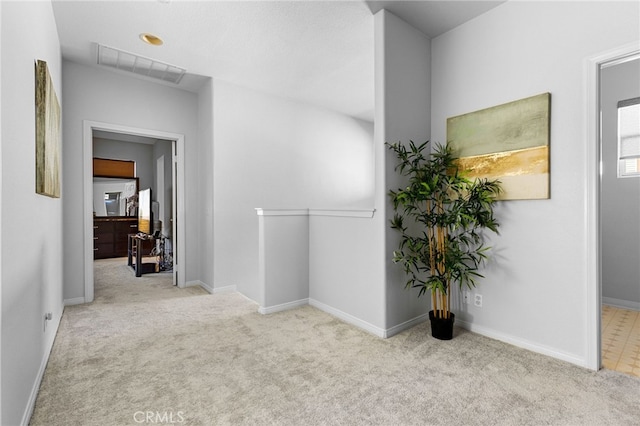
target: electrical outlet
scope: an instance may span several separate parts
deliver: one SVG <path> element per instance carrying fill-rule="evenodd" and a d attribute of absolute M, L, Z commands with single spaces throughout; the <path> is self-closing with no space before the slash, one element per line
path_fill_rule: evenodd
<path fill-rule="evenodd" d="M 52 313 L 50 312 L 46 312 L 44 316 L 44 330 L 42 331 L 46 331 L 47 325 L 47 321 L 50 321 L 52 318 Z"/>
<path fill-rule="evenodd" d="M 482 307 L 482 302 L 483 296 L 479 294 L 475 294 L 474 299 L 474 305 L 477 307 Z"/>
<path fill-rule="evenodd" d="M 468 291 L 463 291 L 463 296 L 462 300 L 463 304 L 469 304 L 470 302 L 470 292 Z"/>

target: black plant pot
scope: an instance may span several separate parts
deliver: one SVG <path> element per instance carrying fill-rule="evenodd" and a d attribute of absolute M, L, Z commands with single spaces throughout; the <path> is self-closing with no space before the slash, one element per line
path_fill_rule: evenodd
<path fill-rule="evenodd" d="M 429 311 L 429 317 L 431 324 L 432 336 L 437 339 L 442 340 L 451 340 L 453 336 L 453 327 L 455 316 L 453 313 L 450 313 L 450 317 L 445 319 L 443 318 L 436 318 L 434 315 L 434 311 Z"/>

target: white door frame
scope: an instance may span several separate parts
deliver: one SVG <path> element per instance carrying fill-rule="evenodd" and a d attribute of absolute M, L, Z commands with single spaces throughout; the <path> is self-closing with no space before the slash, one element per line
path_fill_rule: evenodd
<path fill-rule="evenodd" d="M 85 291 L 84 298 L 86 303 L 92 302 L 94 298 L 93 243 L 93 189 L 92 185 L 93 167 L 93 130 L 127 134 L 174 141 L 176 150 L 179 175 L 174 176 L 177 185 L 174 189 L 177 193 L 176 212 L 177 232 L 174 236 L 175 241 L 172 245 L 177 262 L 174 262 L 174 276 L 177 281 L 177 287 L 185 288 L 185 237 L 186 233 L 185 222 L 185 201 L 184 196 L 185 192 L 184 159 L 184 135 L 180 134 L 125 126 L 109 123 L 83 120 L 83 184 L 84 206 L 84 275 Z"/>
<path fill-rule="evenodd" d="M 622 60 L 640 52 L 640 40 L 637 41 L 602 53 L 586 59 L 585 71 L 586 93 L 585 111 L 586 135 L 586 183 L 585 205 L 586 219 L 586 286 L 587 293 L 586 326 L 586 367 L 596 371 L 601 368 L 601 292 L 602 286 L 600 241 L 601 243 L 600 214 L 601 143 L 600 114 L 600 70 L 602 65 Z"/>

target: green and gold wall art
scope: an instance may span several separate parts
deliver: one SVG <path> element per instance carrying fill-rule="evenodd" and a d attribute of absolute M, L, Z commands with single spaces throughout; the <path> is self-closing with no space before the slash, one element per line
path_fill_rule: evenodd
<path fill-rule="evenodd" d="M 48 69 L 46 61 L 37 60 L 35 64 L 35 85 L 36 149 L 36 193 L 55 198 L 60 198 L 60 172 L 59 168 L 61 115 L 60 107 Z"/>
<path fill-rule="evenodd" d="M 447 118 L 447 141 L 452 147 L 459 158 L 458 163 L 460 170 L 465 170 L 469 178 L 487 178 L 500 180 L 503 191 L 497 199 L 504 200 L 533 199 L 548 199 L 550 195 L 549 154 L 551 93 L 545 93 L 535 96 L 454 117 Z"/>

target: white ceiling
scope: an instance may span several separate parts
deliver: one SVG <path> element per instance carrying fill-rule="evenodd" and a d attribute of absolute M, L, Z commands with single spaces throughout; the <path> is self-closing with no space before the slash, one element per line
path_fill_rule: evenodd
<path fill-rule="evenodd" d="M 434 37 L 499 5 L 503 1 L 308 1 L 193 1 L 177 0 L 109 1 L 86 0 L 80 1 L 53 0 L 53 7 L 64 59 L 96 67 L 97 43 L 188 69 L 178 87 L 196 92 L 208 76 L 266 92 L 324 107 L 372 122 L 374 107 L 374 47 L 373 14 L 385 8 L 416 27 L 430 37 Z M 158 47 L 145 44 L 138 38 L 143 31 L 160 36 L 166 43 Z"/>

